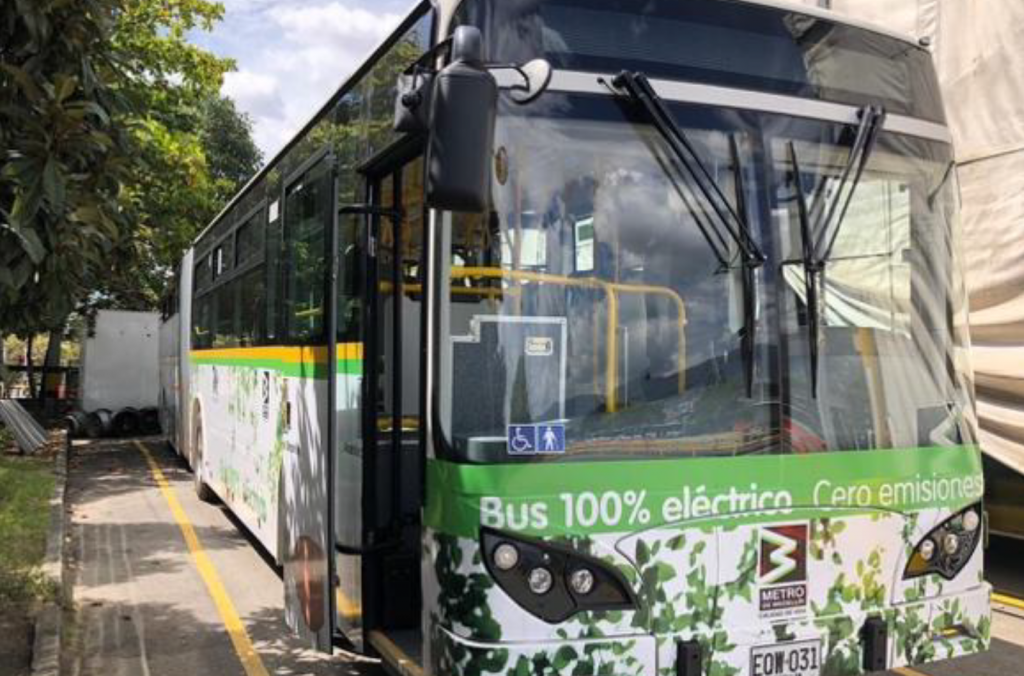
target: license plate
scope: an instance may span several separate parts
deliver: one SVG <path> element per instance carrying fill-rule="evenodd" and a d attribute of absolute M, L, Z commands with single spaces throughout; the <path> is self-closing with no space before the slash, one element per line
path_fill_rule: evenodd
<path fill-rule="evenodd" d="M 750 676 L 819 676 L 821 662 L 820 658 L 821 642 L 816 640 L 753 647 L 751 651 L 751 663 Z"/>

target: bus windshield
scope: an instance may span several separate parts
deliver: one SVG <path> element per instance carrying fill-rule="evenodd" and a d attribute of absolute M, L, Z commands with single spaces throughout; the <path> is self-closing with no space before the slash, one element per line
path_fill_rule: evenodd
<path fill-rule="evenodd" d="M 798 185 L 809 200 L 831 200 L 848 160 L 856 125 L 672 103 L 671 112 L 732 209 L 743 211 L 750 236 L 767 258 L 747 280 L 738 242 L 713 229 L 713 208 L 642 114 L 613 97 L 549 94 L 524 111 L 507 109 L 499 119 L 494 160 L 493 207 L 489 214 L 445 214 L 438 277 L 443 300 L 439 328 L 438 415 L 452 456 L 471 463 L 899 448 L 962 443 L 972 435 L 967 381 L 965 300 L 954 245 L 957 207 L 948 145 L 882 132 L 856 189 L 819 283 L 816 378 L 811 377 L 807 276 L 802 266 Z"/>

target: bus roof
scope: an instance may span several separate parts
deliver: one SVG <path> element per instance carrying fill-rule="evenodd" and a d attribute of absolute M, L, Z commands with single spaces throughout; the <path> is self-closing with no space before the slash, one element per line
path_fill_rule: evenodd
<path fill-rule="evenodd" d="M 358 68 L 343 79 L 341 83 L 293 136 L 259 169 L 195 238 L 192 245 L 197 243 L 230 211 L 243 195 L 273 167 L 287 152 L 320 118 L 351 82 L 363 74 L 366 64 L 387 47 L 399 32 L 403 31 L 428 2 L 424 0 L 415 1 L 405 18 L 394 31 L 371 50 Z M 720 0 L 718 1 L 772 7 L 804 14 L 882 34 L 908 43 L 916 47 L 921 47 L 920 42 L 912 36 L 885 28 L 879 25 L 846 16 L 818 7 L 785 0 Z M 437 11 L 439 34 L 444 34 L 455 10 L 466 0 L 429 0 L 429 4 Z"/>
<path fill-rule="evenodd" d="M 912 35 L 892 30 L 881 25 L 856 18 L 834 11 L 813 5 L 801 3 L 796 0 L 721 0 L 719 1 L 771 7 L 800 13 L 882 34 L 911 44 L 916 46 L 920 46 L 919 40 Z M 445 31 L 451 17 L 457 8 L 468 0 L 432 0 L 432 4 L 439 10 L 440 19 L 440 25 Z"/>

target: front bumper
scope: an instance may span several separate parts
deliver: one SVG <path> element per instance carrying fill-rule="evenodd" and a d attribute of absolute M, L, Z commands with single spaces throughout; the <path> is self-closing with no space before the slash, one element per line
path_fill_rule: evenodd
<path fill-rule="evenodd" d="M 929 598 L 921 602 L 893 606 L 894 621 L 889 623 L 896 630 L 889 642 L 889 668 L 916 665 L 978 653 L 989 648 L 991 636 L 991 584 L 983 583 L 966 591 Z"/>
<path fill-rule="evenodd" d="M 752 649 L 785 642 L 820 641 L 822 646 L 821 674 L 836 676 L 865 673 L 866 646 L 874 639 L 877 650 L 880 631 L 884 647 L 877 654 L 876 668 L 883 669 L 915 665 L 977 653 L 988 648 L 990 640 L 990 585 L 983 583 L 967 591 L 879 609 L 785 624 L 784 632 L 776 625 L 762 624 L 753 630 L 730 631 L 725 627 L 712 635 L 698 633 L 656 636 L 643 634 L 579 640 L 526 642 L 483 642 L 463 638 L 444 628 L 435 626 L 430 658 L 433 674 L 449 676 L 466 673 L 569 674 L 584 676 L 607 674 L 642 676 L 703 676 L 714 663 L 713 672 L 750 676 Z M 700 645 L 702 669 L 696 674 L 688 671 L 680 658 L 680 643 Z M 872 625 L 877 631 L 864 631 Z"/>

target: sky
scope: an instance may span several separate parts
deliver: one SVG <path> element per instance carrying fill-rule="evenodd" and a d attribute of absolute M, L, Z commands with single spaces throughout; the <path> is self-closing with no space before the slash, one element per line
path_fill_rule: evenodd
<path fill-rule="evenodd" d="M 347 77 L 394 28 L 416 3 L 412 0 L 220 0 L 225 7 L 224 19 L 209 33 L 193 33 L 191 40 L 219 56 L 235 59 L 237 69 L 225 76 L 222 93 L 234 100 L 238 109 L 248 114 L 254 122 L 254 139 L 268 161 L 299 130 Z"/>

